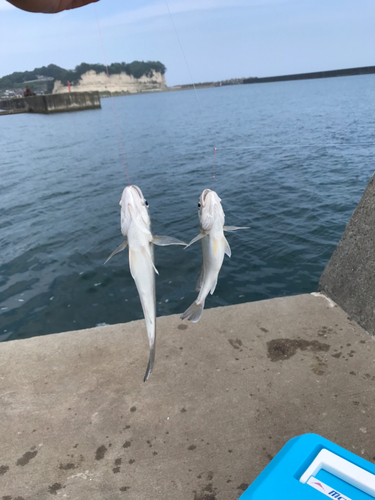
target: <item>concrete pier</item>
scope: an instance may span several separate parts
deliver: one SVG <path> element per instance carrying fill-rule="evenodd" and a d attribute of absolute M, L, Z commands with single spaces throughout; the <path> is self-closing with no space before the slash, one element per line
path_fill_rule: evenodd
<path fill-rule="evenodd" d="M 7 99 L 0 100 L 0 109 L 5 110 L 23 112 L 43 113 L 46 114 L 58 112 L 77 111 L 91 109 L 97 109 L 101 108 L 101 105 L 99 92 L 76 92 L 60 94 L 51 94 L 36 96 Z"/>
<path fill-rule="evenodd" d="M 375 282 L 375 257 L 374 253 L 375 243 L 375 226 L 374 222 L 375 206 L 375 174 L 374 174 L 350 220 L 340 241 L 322 275 L 319 284 L 319 289 L 335 301 L 356 321 L 371 334 L 375 335 L 375 311 L 374 304 Z"/>
<path fill-rule="evenodd" d="M 236 500 L 290 438 L 308 432 L 320 434 L 368 460 L 375 461 L 375 341 L 339 307 L 321 294 L 296 296 L 207 310 L 198 324 L 183 322 L 177 316 L 159 317 L 155 371 L 145 384 L 142 379 L 149 358 L 144 321 L 2 343 L 0 351 L 0 500 L 49 500 L 55 497 L 78 500 Z"/>

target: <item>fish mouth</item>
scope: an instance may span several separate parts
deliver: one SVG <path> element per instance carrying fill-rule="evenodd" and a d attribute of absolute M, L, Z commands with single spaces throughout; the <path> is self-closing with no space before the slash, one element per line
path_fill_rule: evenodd
<path fill-rule="evenodd" d="M 202 192 L 201 199 L 201 203 L 202 207 L 205 207 L 206 205 L 206 198 L 209 193 L 213 191 L 210 189 L 206 189 Z"/>
<path fill-rule="evenodd" d="M 201 206 L 204 207 L 211 202 L 211 204 L 215 207 L 219 202 L 219 205 L 221 200 L 220 198 L 215 191 L 214 191 L 210 189 L 206 189 L 202 192 L 201 199 Z"/>
<path fill-rule="evenodd" d="M 147 208 L 148 208 L 148 204 L 142 192 L 138 186 L 134 185 L 130 186 L 136 191 L 139 197 L 139 201 L 141 202 L 141 205 Z"/>
<path fill-rule="evenodd" d="M 138 186 L 134 185 L 129 185 L 131 186 L 127 186 L 124 190 L 119 204 L 122 206 L 123 205 L 123 201 L 125 201 L 126 205 L 129 208 L 130 203 L 135 203 L 136 205 L 139 201 L 143 206 L 148 206 L 146 200 L 145 200 L 142 192 Z"/>
<path fill-rule="evenodd" d="M 131 223 L 134 222 L 138 229 L 148 234 L 150 233 L 150 221 L 147 208 L 147 203 L 143 196 L 141 189 L 137 186 L 131 185 L 125 188 L 122 195 L 120 203 L 121 207 L 121 230 L 123 235 L 127 237 Z"/>
<path fill-rule="evenodd" d="M 143 195 L 139 187 L 135 185 L 130 186 L 135 190 L 136 190 L 141 200 L 143 201 Z"/>
<path fill-rule="evenodd" d="M 219 197 L 216 192 L 210 189 L 205 189 L 202 193 L 200 199 L 199 217 L 201 229 L 206 232 L 211 230 L 216 219 L 224 216 Z"/>

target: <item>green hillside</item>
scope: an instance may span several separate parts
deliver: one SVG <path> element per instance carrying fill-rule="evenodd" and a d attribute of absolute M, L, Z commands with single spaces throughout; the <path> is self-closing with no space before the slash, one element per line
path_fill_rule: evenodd
<path fill-rule="evenodd" d="M 73 70 L 67 70 L 56 65 L 52 64 L 38 68 L 36 68 L 32 71 L 16 72 L 0 78 L 0 90 L 4 90 L 23 87 L 28 83 L 32 90 L 36 90 L 40 85 L 40 77 L 48 77 L 54 79 L 47 82 L 47 91 L 51 93 L 55 80 L 59 80 L 65 83 L 68 81 L 73 84 L 77 83 L 82 75 L 88 71 L 93 70 L 97 73 L 106 72 L 106 67 L 102 64 L 92 64 L 82 63 Z M 109 74 L 119 74 L 123 72 L 136 78 L 144 76 L 151 76 L 153 71 L 165 74 L 166 68 L 160 61 L 134 61 L 130 63 L 113 63 L 107 67 Z"/>

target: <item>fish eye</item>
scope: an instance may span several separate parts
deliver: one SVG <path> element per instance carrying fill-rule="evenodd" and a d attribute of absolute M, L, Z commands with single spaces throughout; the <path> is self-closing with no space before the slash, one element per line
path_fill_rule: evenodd
<path fill-rule="evenodd" d="M 199 201 L 198 203 L 198 208 L 202 207 L 201 206 L 201 203 Z"/>

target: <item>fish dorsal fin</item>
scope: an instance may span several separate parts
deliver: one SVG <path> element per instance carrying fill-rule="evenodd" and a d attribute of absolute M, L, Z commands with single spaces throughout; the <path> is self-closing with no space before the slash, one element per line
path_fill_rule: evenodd
<path fill-rule="evenodd" d="M 178 245 L 185 245 L 186 247 L 186 243 L 176 238 L 167 236 L 153 236 L 152 243 L 159 246 Z"/>
<path fill-rule="evenodd" d="M 122 251 L 127 247 L 128 243 L 127 239 L 117 248 L 115 249 L 107 259 L 104 264 L 105 264 L 116 254 Z"/>
<path fill-rule="evenodd" d="M 225 254 L 229 257 L 231 257 L 231 249 L 228 242 L 224 236 L 225 244 Z"/>
<path fill-rule="evenodd" d="M 199 234 L 189 242 L 190 243 L 185 246 L 185 249 L 190 246 L 197 241 L 201 239 L 206 236 L 206 233 L 202 231 L 200 234 Z"/>
<path fill-rule="evenodd" d="M 244 227 L 228 226 L 224 226 L 223 229 L 225 231 L 233 231 L 245 229 L 249 229 L 251 227 Z"/>

